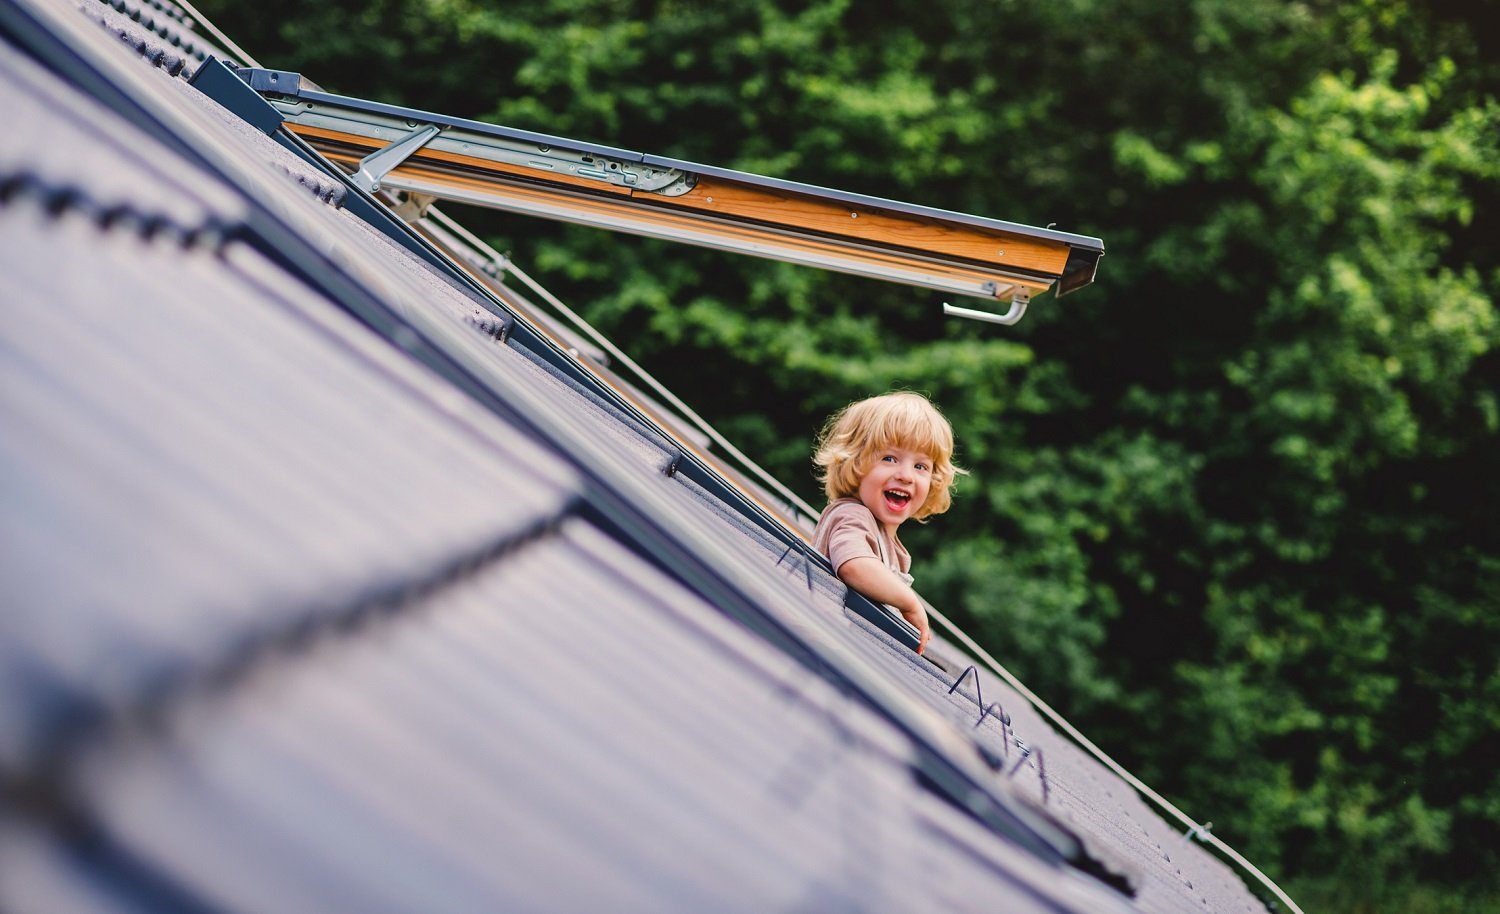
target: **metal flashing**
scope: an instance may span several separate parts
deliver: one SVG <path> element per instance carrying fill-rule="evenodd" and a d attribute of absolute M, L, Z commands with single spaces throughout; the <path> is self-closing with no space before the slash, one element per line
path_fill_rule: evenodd
<path fill-rule="evenodd" d="M 210 57 L 199 66 L 190 80 L 190 84 L 257 129 L 272 136 L 282 124 L 282 115 L 234 71 L 216 58 Z"/>

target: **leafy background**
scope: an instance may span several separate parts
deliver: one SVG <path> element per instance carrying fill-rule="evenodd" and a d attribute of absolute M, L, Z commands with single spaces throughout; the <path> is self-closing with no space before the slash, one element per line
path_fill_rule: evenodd
<path fill-rule="evenodd" d="M 849 400 L 898 387 L 927 391 L 953 420 L 968 476 L 950 513 L 907 535 L 922 590 L 1111 753 L 1282 881 L 1308 911 L 1464 911 L 1500 908 L 1500 627 L 1500 328 L 1494 302 L 1500 278 L 1500 63 L 1496 0 L 1160 0 L 863 0 L 532 0 L 374 0 L 368 3 L 204 0 L 204 12 L 265 65 L 301 71 L 331 91 L 1105 238 L 1098 283 L 1059 302 L 1044 296 L 1015 329 L 942 319 L 939 297 L 909 288 L 492 213 L 456 213 L 534 273 L 811 502 L 810 439 L 824 416 Z"/>

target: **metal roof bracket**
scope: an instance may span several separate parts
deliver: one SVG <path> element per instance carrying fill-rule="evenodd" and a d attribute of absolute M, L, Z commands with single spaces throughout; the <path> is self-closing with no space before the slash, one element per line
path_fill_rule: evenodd
<path fill-rule="evenodd" d="M 955 306 L 944 301 L 943 308 L 945 315 L 1010 326 L 1019 322 L 1024 315 L 1029 303 L 1029 291 L 1017 285 L 1012 295 L 1009 310 L 1003 314 Z"/>
<path fill-rule="evenodd" d="M 400 139 L 361 159 L 357 170 L 350 179 L 369 194 L 379 191 L 381 179 L 421 148 L 440 132 L 440 128 L 429 124 L 415 129 Z"/>
<path fill-rule="evenodd" d="M 998 702 L 993 702 L 984 708 L 978 720 L 974 726 L 977 730 L 989 716 L 995 716 L 1000 723 L 1002 731 L 1002 746 L 1006 759 L 1009 755 L 1010 731 L 1011 719 L 1009 715 Z M 978 681 L 976 672 L 976 685 Z"/>
<path fill-rule="evenodd" d="M 1041 789 L 1043 806 L 1047 803 L 1050 791 L 1046 775 L 1043 750 L 1039 747 L 1034 749 L 1025 746 L 1017 740 L 1021 750 L 1021 757 L 1010 770 L 1008 777 L 1013 779 L 1022 766 L 1030 759 L 1034 758 L 1036 765 Z"/>
<path fill-rule="evenodd" d="M 976 704 L 983 709 L 983 705 L 982 692 L 980 688 L 980 684 L 979 673 L 976 666 L 970 665 L 964 669 L 949 689 L 948 694 L 953 694 L 971 673 L 973 674 L 976 694 Z M 983 712 L 981 715 L 981 723 L 983 719 Z"/>

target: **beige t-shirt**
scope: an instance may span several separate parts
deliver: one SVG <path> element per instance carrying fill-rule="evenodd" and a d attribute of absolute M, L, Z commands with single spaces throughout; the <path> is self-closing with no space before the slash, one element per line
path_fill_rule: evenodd
<path fill-rule="evenodd" d="M 848 561 L 858 557 L 875 557 L 910 584 L 912 579 L 909 573 L 911 558 L 905 547 L 893 536 L 886 533 L 870 510 L 856 498 L 840 498 L 830 503 L 822 512 L 813 535 L 813 547 L 828 558 L 835 571 Z"/>

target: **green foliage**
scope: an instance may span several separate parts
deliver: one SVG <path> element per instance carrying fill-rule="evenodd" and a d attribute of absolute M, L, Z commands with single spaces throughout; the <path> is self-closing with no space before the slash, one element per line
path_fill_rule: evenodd
<path fill-rule="evenodd" d="M 1452 889 L 1400 878 L 1392 880 L 1386 874 L 1358 870 L 1333 878 L 1299 878 L 1282 885 L 1305 911 L 1334 911 L 1346 914 L 1388 914 L 1395 911 L 1404 914 L 1470 914 L 1500 910 L 1500 893 L 1480 887 Z"/>
<path fill-rule="evenodd" d="M 1357 859 L 1396 872 L 1419 864 L 1450 876 L 1485 859 L 1499 821 L 1456 795 L 1473 788 L 1494 797 L 1496 782 L 1488 770 L 1439 749 L 1449 739 L 1476 750 L 1491 737 L 1477 720 L 1446 734 L 1429 708 L 1452 700 L 1421 675 L 1428 666 L 1461 662 L 1475 677 L 1495 670 L 1493 587 L 1484 583 L 1497 549 L 1492 516 L 1499 492 L 1481 463 L 1496 439 L 1487 413 L 1495 391 L 1494 352 L 1500 336 L 1493 304 L 1494 265 L 1444 262 L 1450 235 L 1473 223 L 1464 181 L 1494 182 L 1500 158 L 1495 104 L 1440 114 L 1434 106 L 1454 68 L 1442 59 L 1417 84 L 1394 86 L 1395 54 L 1381 53 L 1364 76 L 1320 74 L 1286 107 L 1247 124 L 1241 142 L 1261 151 L 1253 178 L 1266 216 L 1240 244 L 1259 247 L 1279 266 L 1251 334 L 1222 368 L 1237 410 L 1215 417 L 1205 481 L 1221 466 L 1223 485 L 1203 489 L 1214 516 L 1205 533 L 1219 548 L 1203 610 L 1214 636 L 1211 655 L 1179 659 L 1175 670 L 1183 687 L 1208 694 L 1195 729 L 1211 736 L 1196 763 L 1229 779 L 1251 813 L 1249 847 L 1262 856 L 1300 848 L 1303 861 L 1331 870 Z M 1439 592 L 1467 608 L 1469 632 L 1447 628 L 1448 644 L 1428 632 L 1442 616 L 1430 599 Z M 1278 764 L 1243 758 L 1244 736 L 1255 734 Z M 1252 455 L 1266 466 L 1248 480 L 1243 460 Z M 1367 764 L 1374 753 L 1392 754 L 1401 764 Z"/>
<path fill-rule="evenodd" d="M 1016 329 L 943 321 L 933 295 L 852 278 L 494 214 L 462 213 L 811 501 L 810 439 L 824 417 L 849 400 L 898 386 L 928 391 L 955 423 L 966 477 L 950 513 L 908 534 L 921 589 L 1115 754 L 1269 870 L 1297 879 L 1323 910 L 1371 911 L 1384 892 L 1403 910 L 1460 910 L 1453 898 L 1493 899 L 1500 858 L 1500 783 L 1489 760 L 1500 750 L 1500 323 L 1495 310 L 1500 203 L 1500 56 L 1483 24 L 1496 3 L 1412 5 L 1401 0 L 1177 0 L 1171 3 L 782 0 L 549 0 L 517 7 L 471 0 L 392 0 L 342 5 L 206 3 L 206 12 L 267 64 L 302 71 L 330 89 L 572 137 L 1104 237 L 1110 248 L 1096 285 L 1058 303 L 1042 298 Z"/>

